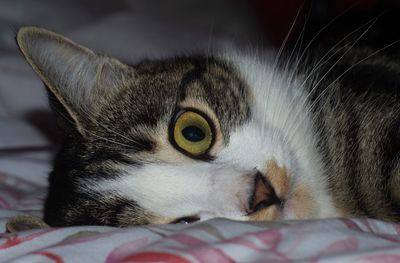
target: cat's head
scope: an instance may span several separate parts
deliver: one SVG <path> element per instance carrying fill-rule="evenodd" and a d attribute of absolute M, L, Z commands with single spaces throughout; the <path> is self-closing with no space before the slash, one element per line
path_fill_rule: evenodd
<path fill-rule="evenodd" d="M 122 226 L 153 223 L 188 222 L 216 217 L 224 217 L 241 220 L 272 220 L 284 218 L 306 218 L 330 216 L 336 213 L 327 191 L 307 105 L 306 96 L 301 90 L 301 82 L 295 74 L 277 71 L 272 61 L 253 60 L 249 56 L 235 55 L 199 56 L 147 61 L 131 66 L 110 57 L 99 55 L 59 35 L 40 28 L 26 27 L 18 31 L 17 42 L 25 58 L 48 87 L 50 100 L 65 138 L 65 143 L 55 162 L 55 167 L 50 177 L 50 188 L 45 210 L 45 219 L 50 225 L 103 224 Z"/>

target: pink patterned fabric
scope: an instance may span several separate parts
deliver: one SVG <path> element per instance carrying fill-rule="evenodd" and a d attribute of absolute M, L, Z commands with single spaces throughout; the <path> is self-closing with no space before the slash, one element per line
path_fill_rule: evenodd
<path fill-rule="evenodd" d="M 104 262 L 108 263 L 125 262 L 281 262 L 400 262 L 400 225 L 371 219 L 334 219 L 299 221 L 267 222 L 243 222 L 224 219 L 215 219 L 190 225 L 152 225 L 124 229 L 99 226 L 88 226 L 34 230 L 12 234 L 4 233 L 6 219 L 17 214 L 31 214 L 40 215 L 44 189 L 17 179 L 12 180 L 3 174 L 0 175 L 0 262 Z"/>

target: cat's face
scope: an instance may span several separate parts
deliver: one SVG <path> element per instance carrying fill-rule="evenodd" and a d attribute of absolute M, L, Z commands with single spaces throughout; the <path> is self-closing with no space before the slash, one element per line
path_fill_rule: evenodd
<path fill-rule="evenodd" d="M 22 52 L 50 90 L 50 97 L 66 137 L 65 146 L 56 160 L 55 169 L 50 178 L 50 187 L 45 213 L 46 221 L 53 225 L 88 224 L 105 224 L 122 226 L 152 223 L 189 222 L 216 217 L 224 217 L 241 220 L 271 220 L 289 218 L 312 218 L 338 215 L 325 186 L 321 162 L 316 148 L 305 95 L 293 87 L 301 85 L 301 81 L 291 74 L 279 74 L 266 62 L 261 63 L 244 56 L 195 57 L 143 62 L 134 66 L 128 66 L 114 59 L 97 55 L 56 34 L 37 28 L 21 28 L 18 33 L 17 40 Z"/>

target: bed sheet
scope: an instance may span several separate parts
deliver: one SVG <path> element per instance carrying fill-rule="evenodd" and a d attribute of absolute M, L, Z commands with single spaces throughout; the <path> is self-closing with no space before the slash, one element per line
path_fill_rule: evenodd
<path fill-rule="evenodd" d="M 189 225 L 150 225 L 128 228 L 117 228 L 101 226 L 87 226 L 41 229 L 8 234 L 0 234 L 0 262 L 172 262 L 400 262 L 400 225 L 371 219 L 331 219 L 296 221 L 266 222 L 243 222 L 218 218 Z M 42 196 L 36 187 L 19 181 L 7 181 L 7 176 L 3 175 L 1 181 L 14 186 L 1 190 L 0 203 L 0 232 L 4 231 L 4 224 L 8 217 L 17 213 L 40 214 Z"/>

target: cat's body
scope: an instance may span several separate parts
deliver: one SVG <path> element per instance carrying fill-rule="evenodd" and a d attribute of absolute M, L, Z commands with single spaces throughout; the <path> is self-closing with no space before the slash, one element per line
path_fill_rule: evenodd
<path fill-rule="evenodd" d="M 396 221 L 400 220 L 400 187 L 399 183 L 400 175 L 399 141 L 400 99 L 399 94 L 400 76 L 399 57 L 387 55 L 384 51 L 376 57 L 376 51 L 367 47 L 353 48 L 345 55 L 346 49 L 337 55 L 343 57 L 334 69 L 330 71 L 326 82 L 317 88 L 314 97 L 324 92 L 323 99 L 318 100 L 315 110 L 316 127 L 320 136 L 320 149 L 324 157 L 330 190 L 335 204 L 347 215 L 360 216 L 367 216 Z M 337 61 L 338 57 L 333 60 Z"/>
<path fill-rule="evenodd" d="M 309 60 L 290 60 L 282 65 L 273 55 L 261 57 L 231 52 L 209 56 L 198 56 L 149 61 L 130 66 L 111 58 L 96 55 L 56 34 L 37 28 L 22 28 L 18 33 L 17 39 L 22 52 L 49 89 L 52 104 L 64 133 L 65 140 L 50 178 L 50 186 L 45 211 L 45 221 L 51 225 L 103 224 L 121 226 L 154 223 L 189 222 L 216 217 L 225 217 L 241 220 L 267 220 L 328 217 L 335 216 L 366 216 L 399 221 L 400 194 L 398 189 L 400 172 L 399 147 L 400 98 L 397 93 L 400 79 L 399 59 L 383 55 L 373 56 L 375 51 L 362 48 L 341 49 L 332 57 L 324 57 L 324 53 L 315 51 Z"/>

